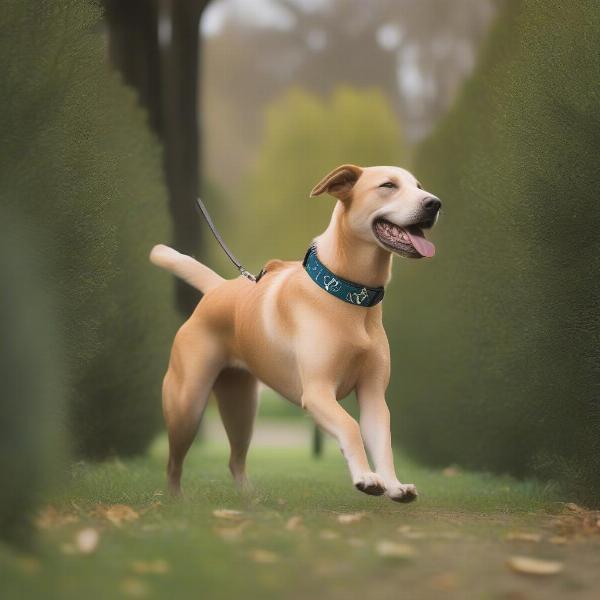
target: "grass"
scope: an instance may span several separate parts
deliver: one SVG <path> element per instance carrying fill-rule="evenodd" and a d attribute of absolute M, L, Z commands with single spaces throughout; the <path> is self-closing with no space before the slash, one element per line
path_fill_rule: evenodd
<path fill-rule="evenodd" d="M 0 597 L 8 599 L 194 598 L 215 599 L 246 598 L 371 598 L 531 598 L 596 597 L 600 576 L 600 544 L 592 541 L 551 544 L 553 515 L 562 509 L 558 490 L 535 483 L 478 474 L 433 472 L 398 457 L 399 471 L 405 481 L 414 481 L 422 492 L 418 502 L 406 506 L 360 494 L 351 487 L 342 458 L 330 443 L 322 459 L 313 461 L 307 448 L 272 449 L 259 447 L 251 452 L 249 468 L 255 491 L 243 496 L 233 488 L 226 470 L 226 447 L 221 444 L 197 444 L 189 454 L 184 477 L 185 501 L 173 501 L 164 495 L 165 441 L 159 440 L 148 457 L 99 465 L 75 464 L 68 484 L 46 501 L 64 515 L 75 521 L 63 523 L 57 515 L 40 530 L 38 554 L 29 557 L 0 547 Z M 514 553 L 564 561 L 565 571 L 556 577 L 532 578 L 508 571 L 505 560 Z M 102 516 L 97 505 L 125 504 L 133 508 L 140 518 L 115 525 Z M 78 532 L 89 526 L 101 534 L 96 551 L 82 556 L 73 541 Z M 413 556 L 394 557 L 381 556 L 381 540 L 410 546 Z M 507 532 L 516 531 L 540 532 L 543 540 L 537 543 L 505 540 Z M 235 521 L 213 516 L 215 508 L 242 511 Z M 341 513 L 365 513 L 356 523 L 342 524 L 337 518 Z M 293 516 L 297 527 L 285 526 Z"/>

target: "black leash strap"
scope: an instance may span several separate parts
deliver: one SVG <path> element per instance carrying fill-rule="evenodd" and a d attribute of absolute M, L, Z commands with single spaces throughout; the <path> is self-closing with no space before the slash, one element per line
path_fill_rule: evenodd
<path fill-rule="evenodd" d="M 214 236 L 228 257 L 242 275 L 251 281 L 257 282 L 263 272 L 261 272 L 257 278 L 243 267 L 233 254 L 224 241 L 216 228 L 202 200 L 198 196 L 196 203 L 202 214 L 206 220 Z"/>

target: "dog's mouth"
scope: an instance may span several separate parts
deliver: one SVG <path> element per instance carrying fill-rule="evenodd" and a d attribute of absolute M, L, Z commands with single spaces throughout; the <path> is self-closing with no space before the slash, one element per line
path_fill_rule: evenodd
<path fill-rule="evenodd" d="M 425 238 L 422 227 L 431 226 L 427 223 L 419 224 L 401 227 L 382 218 L 374 220 L 373 227 L 373 231 L 377 239 L 384 245 L 393 251 L 406 257 L 411 258 L 433 257 L 435 253 L 435 245 Z"/>

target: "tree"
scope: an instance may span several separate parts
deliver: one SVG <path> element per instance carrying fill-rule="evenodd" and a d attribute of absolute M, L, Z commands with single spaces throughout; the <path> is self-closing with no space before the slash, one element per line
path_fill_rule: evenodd
<path fill-rule="evenodd" d="M 339 164 L 353 162 L 360 165 L 385 164 L 399 164 L 405 160 L 405 150 L 398 122 L 383 94 L 376 89 L 358 90 L 347 87 L 339 87 L 324 102 L 314 95 L 300 89 L 290 91 L 272 104 L 267 111 L 265 136 L 252 169 L 247 177 L 246 193 L 229 214 L 221 214 L 227 240 L 235 240 L 235 247 L 241 257 L 255 270 L 259 270 L 267 259 L 276 257 L 295 260 L 302 258 L 311 240 L 327 226 L 333 205 L 324 198 L 308 199 L 309 191 L 324 174 Z"/>
<path fill-rule="evenodd" d="M 140 102 L 148 112 L 150 124 L 161 140 L 164 150 L 164 165 L 169 193 L 169 205 L 173 222 L 173 245 L 180 251 L 193 255 L 200 250 L 200 230 L 194 209 L 198 188 L 200 156 L 198 139 L 200 123 L 198 116 L 199 106 L 197 90 L 200 82 L 199 55 L 200 51 L 198 29 L 201 15 L 209 0 L 104 0 L 110 36 L 110 55 L 112 63 L 120 70 L 126 83 L 136 89 Z M 198 292 L 180 280 L 175 280 L 176 306 L 185 317 L 189 316 L 199 300 Z M 159 38 L 159 18 L 170 27 L 170 36 L 161 46 Z"/>
<path fill-rule="evenodd" d="M 307 3 L 294 0 L 271 2 L 271 13 L 277 11 L 278 21 L 266 24 L 256 16 L 267 11 L 242 11 L 238 2 L 216 2 L 205 14 L 210 24 L 211 11 L 221 13 L 223 23 L 219 29 L 213 27 L 204 37 L 203 103 L 205 116 L 203 134 L 207 151 L 204 162 L 206 173 L 231 196 L 244 193 L 241 182 L 263 137 L 265 108 L 292 86 L 298 86 L 324 99 L 337 87 L 343 85 L 359 88 L 377 87 L 386 95 L 393 111 L 402 124 L 405 137 L 409 142 L 422 138 L 435 122 L 451 105 L 462 82 L 472 69 L 477 49 L 487 33 L 498 2 L 491 0 L 454 0 L 448 3 L 437 0 L 379 0 L 375 2 L 360 0 L 333 0 Z"/>

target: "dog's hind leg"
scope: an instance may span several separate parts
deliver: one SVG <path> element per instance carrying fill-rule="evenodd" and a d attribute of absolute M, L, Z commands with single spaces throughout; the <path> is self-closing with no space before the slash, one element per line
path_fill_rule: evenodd
<path fill-rule="evenodd" d="M 169 446 L 169 456 L 167 471 L 169 488 L 172 493 L 179 494 L 183 462 L 196 434 L 211 390 L 216 379 L 224 364 L 224 353 L 219 340 L 196 323 L 189 321 L 180 328 L 175 338 L 168 370 L 163 383 L 163 412 L 168 432 Z"/>
<path fill-rule="evenodd" d="M 217 398 L 219 411 L 229 440 L 231 450 L 230 455 L 229 467 L 233 477 L 237 484 L 243 487 L 247 482 L 245 469 L 247 452 L 251 440 L 257 405 L 258 391 L 258 381 L 251 373 L 243 369 L 227 368 L 221 372 L 215 383 L 214 390 Z"/>

